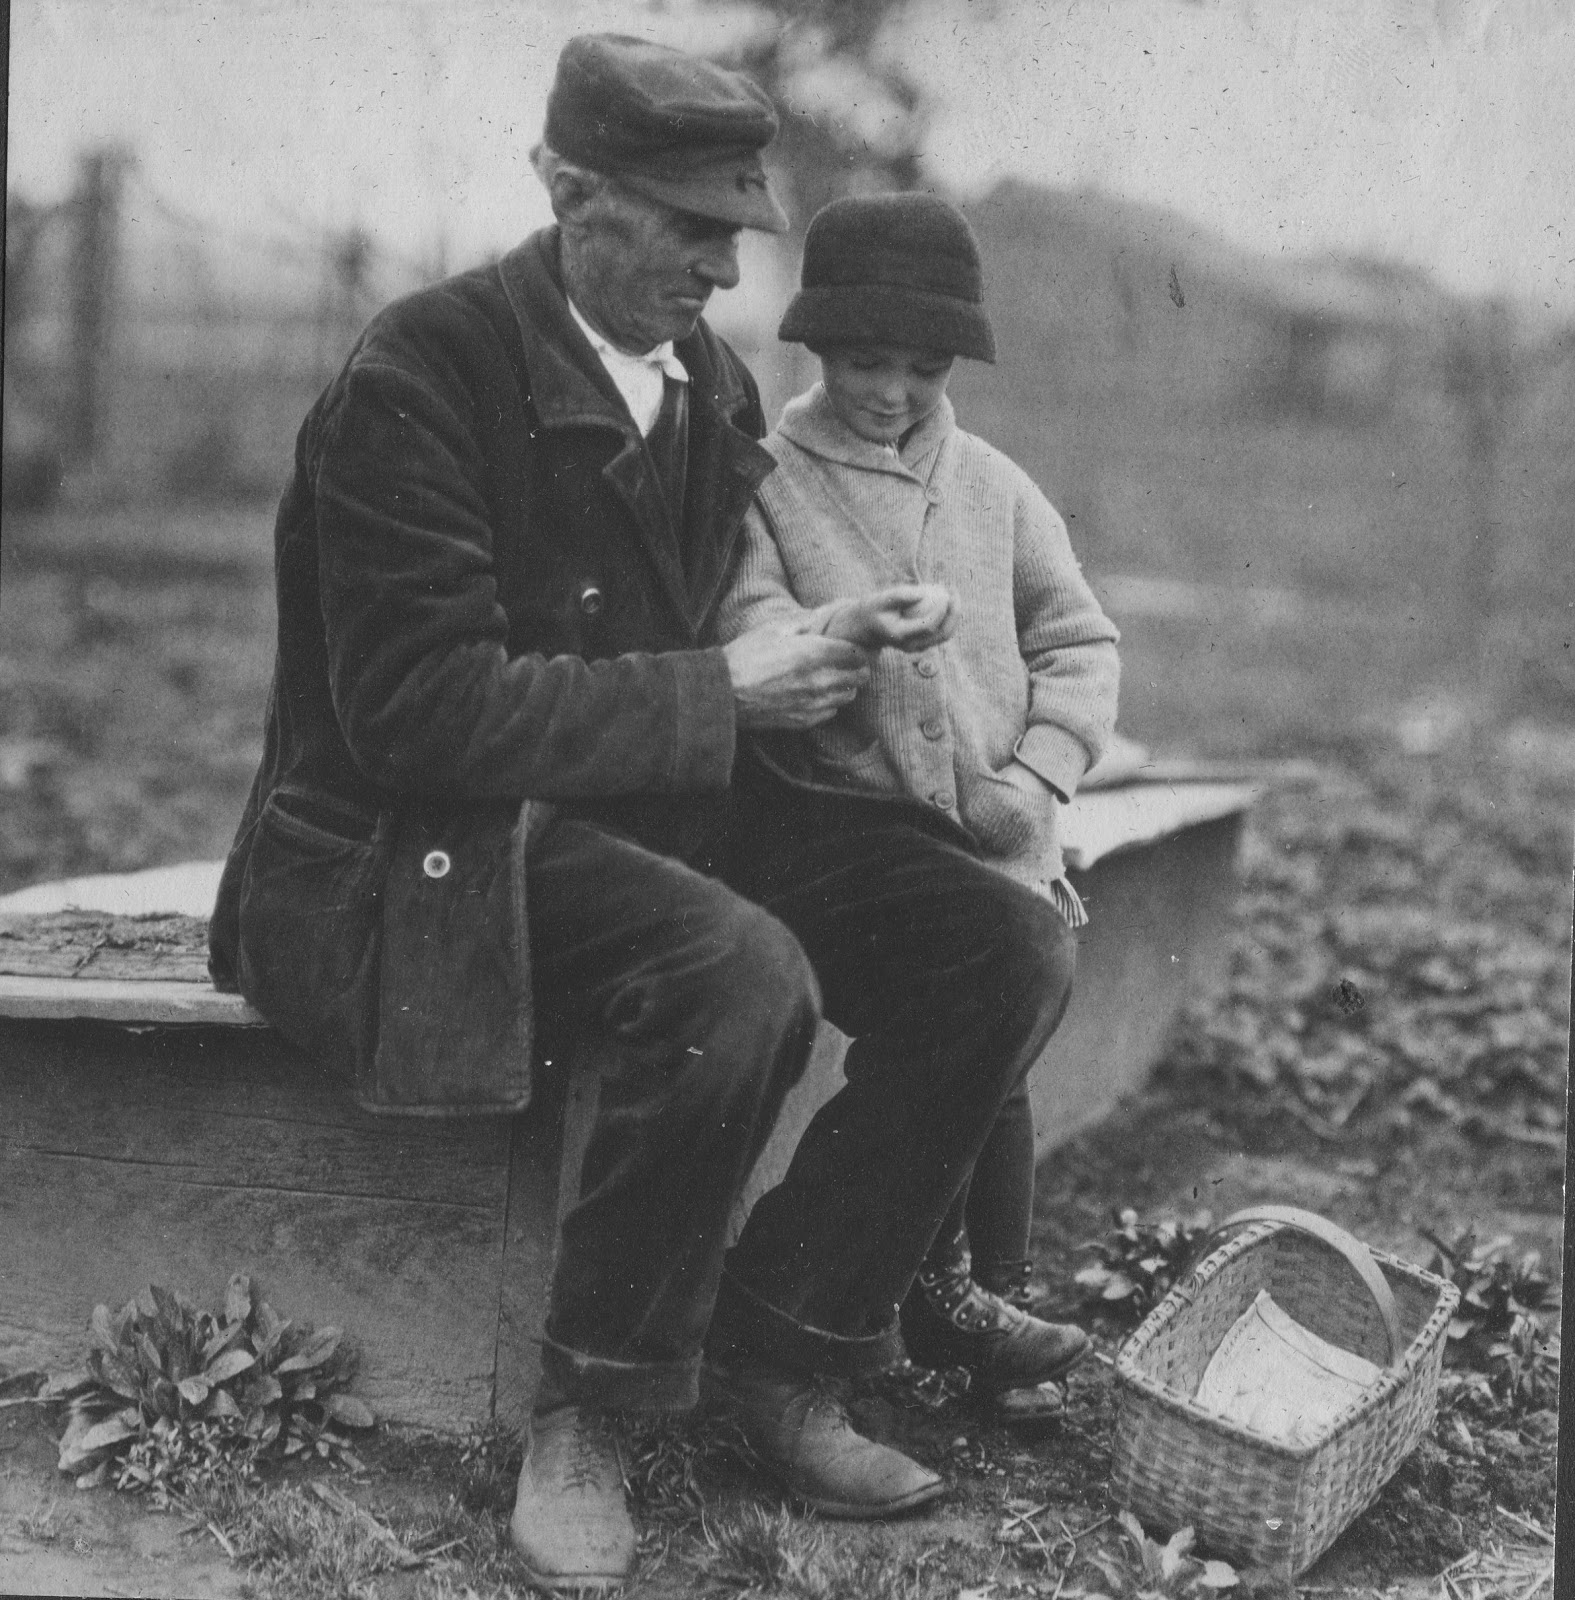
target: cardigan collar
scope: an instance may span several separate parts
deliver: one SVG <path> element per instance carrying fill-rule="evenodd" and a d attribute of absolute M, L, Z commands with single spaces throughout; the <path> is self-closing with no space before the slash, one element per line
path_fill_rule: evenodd
<path fill-rule="evenodd" d="M 775 432 L 810 453 L 849 467 L 898 475 L 925 481 L 941 445 L 957 428 L 952 403 L 943 395 L 938 405 L 918 424 L 899 452 L 861 438 L 838 417 L 827 398 L 823 383 L 817 382 L 810 390 L 787 403 Z"/>

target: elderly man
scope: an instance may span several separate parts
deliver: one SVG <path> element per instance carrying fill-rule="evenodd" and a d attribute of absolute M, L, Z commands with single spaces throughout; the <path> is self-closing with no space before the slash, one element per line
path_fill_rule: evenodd
<path fill-rule="evenodd" d="M 892 806 L 809 795 L 785 809 L 760 768 L 734 775 L 741 731 L 815 726 L 856 695 L 869 670 L 860 649 L 823 637 L 759 631 L 719 649 L 706 644 L 752 494 L 771 468 L 754 381 L 700 317 L 712 291 L 736 283 L 739 229 L 784 226 L 758 158 L 777 127 L 768 99 L 746 78 L 657 45 L 602 35 L 564 48 L 536 161 L 558 221 L 500 261 L 415 294 L 377 316 L 304 424 L 276 532 L 279 644 L 264 756 L 212 919 L 212 970 L 380 1110 L 420 1114 L 517 1112 L 575 1032 L 602 1037 L 611 1061 L 554 1274 L 537 1396 L 511 1533 L 535 1582 L 602 1587 L 626 1577 L 635 1548 L 610 1417 L 691 1406 L 702 1373 L 794 1496 L 832 1516 L 883 1516 L 926 1503 L 943 1487 L 935 1473 L 854 1431 L 823 1379 L 879 1371 L 901 1355 L 894 1308 L 1008 1094 L 1058 1021 L 1070 979 L 1070 941 L 1049 905 L 979 867 L 934 821 Z M 780 1187 L 764 1198 L 723 1261 L 735 1200 L 809 1054 L 825 995 L 825 1013 L 855 1035 L 846 1088 L 821 1111 Z"/>

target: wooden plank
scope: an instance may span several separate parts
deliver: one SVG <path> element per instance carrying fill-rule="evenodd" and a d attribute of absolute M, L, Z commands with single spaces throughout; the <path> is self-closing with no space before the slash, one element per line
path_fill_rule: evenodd
<path fill-rule="evenodd" d="M 822 1105 L 844 1085 L 843 1062 L 850 1040 L 830 1023 L 821 1023 L 810 1060 L 800 1080 L 788 1094 L 771 1137 L 749 1177 L 734 1212 L 731 1231 L 734 1237 L 741 1231 L 749 1211 L 760 1196 L 781 1180 L 791 1161 L 801 1135 Z"/>
<path fill-rule="evenodd" d="M 280 1313 L 293 1319 L 342 1326 L 362 1353 L 357 1392 L 386 1420 L 453 1431 L 486 1421 L 491 1409 L 501 1197 L 497 1215 L 413 1201 L 404 1205 L 340 1196 L 191 1186 L 171 1182 L 158 1170 L 92 1161 L 66 1161 L 32 1153 L 0 1152 L 0 1364 L 15 1370 L 77 1366 L 87 1350 L 86 1327 L 95 1303 L 121 1304 L 149 1282 L 184 1290 L 201 1304 L 217 1304 L 230 1273 L 246 1270 Z"/>
<path fill-rule="evenodd" d="M 6 1109 L 0 1148 L 0 1364 L 62 1367 L 81 1358 L 86 1319 L 97 1301 L 120 1303 L 150 1280 L 183 1289 L 202 1302 L 217 1296 L 231 1271 L 249 1270 L 283 1315 L 343 1326 L 363 1350 L 362 1391 L 382 1416 L 451 1431 L 484 1421 L 491 1413 L 511 1129 L 503 1119 L 411 1123 L 361 1114 L 333 1081 L 273 1034 L 186 1031 L 133 1035 L 117 1028 L 0 1023 L 0 1102 Z"/>
<path fill-rule="evenodd" d="M 0 898 L 0 916 L 44 914 L 77 908 L 112 912 L 126 917 L 152 913 L 182 914 L 206 919 L 212 912 L 223 867 L 223 861 L 193 861 L 131 873 L 98 874 L 34 885 Z"/>
<path fill-rule="evenodd" d="M 577 1044 L 574 1057 L 552 1073 L 538 1073 L 536 1103 L 515 1122 L 510 1171 L 508 1211 L 499 1294 L 496 1413 L 499 1421 L 518 1428 L 526 1420 L 540 1374 L 540 1348 L 563 1218 L 579 1197 L 581 1167 L 598 1106 L 600 1077 L 609 1068 L 605 1043 L 589 1034 Z"/>
<path fill-rule="evenodd" d="M 509 1130 L 504 1118 L 414 1119 L 378 1116 L 357 1109 L 337 1078 L 314 1065 L 276 1034 L 203 1032 L 130 1035 L 114 1029 L 10 1023 L 0 1031 L 0 1099 L 7 1107 L 0 1147 L 61 1157 L 159 1167 L 170 1182 L 346 1195 L 398 1203 L 407 1198 L 474 1209 L 492 1207 L 507 1169 Z"/>
<path fill-rule="evenodd" d="M 1183 1000 L 1213 982 L 1228 954 L 1237 849 L 1244 819 L 1237 812 L 1194 826 L 1162 841 L 1112 855 L 1072 878 L 1088 907 L 1091 923 L 1079 933 L 1078 965 L 1068 1014 L 1029 1078 L 1039 1157 L 1106 1115 L 1120 1099 L 1138 1090 L 1159 1058 Z"/>
<path fill-rule="evenodd" d="M 19 976 L 0 974 L 0 1018 L 71 1020 L 90 1020 L 129 1025 L 164 1026 L 211 1026 L 237 1028 L 267 1028 L 267 1022 L 238 994 L 221 993 L 207 982 Z"/>
<path fill-rule="evenodd" d="M 1070 870 L 1087 870 L 1111 854 L 1155 843 L 1207 822 L 1245 812 L 1260 791 L 1258 786 L 1233 783 L 1137 783 L 1078 794 L 1060 813 L 1060 837 L 1066 865 Z"/>
<path fill-rule="evenodd" d="M 171 979 L 207 983 L 207 919 L 174 914 L 153 914 L 130 917 L 103 911 L 66 910 L 46 914 L 0 918 L 0 974 L 27 976 L 90 975 L 97 978 Z"/>

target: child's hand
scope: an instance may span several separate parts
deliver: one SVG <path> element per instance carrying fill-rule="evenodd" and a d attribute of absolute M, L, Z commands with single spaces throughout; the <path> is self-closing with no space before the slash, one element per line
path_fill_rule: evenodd
<path fill-rule="evenodd" d="M 946 641 L 955 630 L 957 599 L 946 586 L 938 584 L 904 584 L 892 586 L 861 598 L 834 602 L 809 615 L 807 626 L 830 637 L 842 638 L 871 650 L 890 647 L 916 654 Z"/>
<path fill-rule="evenodd" d="M 1000 771 L 998 776 L 1031 799 L 1037 800 L 1048 794 L 1061 801 L 1066 800 L 1060 791 L 1020 760 L 1014 759 Z"/>

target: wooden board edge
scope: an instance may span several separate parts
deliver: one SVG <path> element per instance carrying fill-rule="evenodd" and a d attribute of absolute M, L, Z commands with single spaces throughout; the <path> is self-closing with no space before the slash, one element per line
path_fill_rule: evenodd
<path fill-rule="evenodd" d="M 128 980 L 0 975 L 0 1017 L 22 1020 L 94 1020 L 126 1025 L 208 1025 L 249 1028 L 267 1028 L 266 1020 L 239 995 L 223 993 L 203 983 L 181 980 Z"/>

